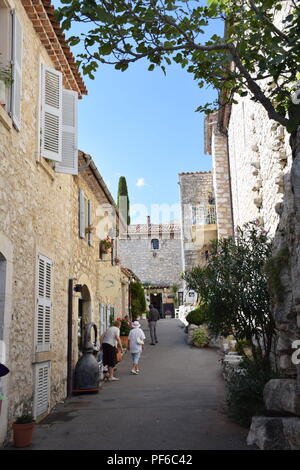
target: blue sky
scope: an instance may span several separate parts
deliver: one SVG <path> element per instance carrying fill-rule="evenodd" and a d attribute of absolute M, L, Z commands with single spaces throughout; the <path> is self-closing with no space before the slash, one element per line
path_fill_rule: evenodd
<path fill-rule="evenodd" d="M 213 99 L 215 94 L 212 90 L 200 89 L 190 73 L 175 64 L 167 68 L 167 77 L 158 69 L 149 73 L 147 61 L 132 64 L 126 72 L 121 72 L 108 65 L 101 65 L 94 80 L 84 77 L 88 92 L 79 103 L 79 148 L 85 152 L 91 154 L 114 198 L 116 199 L 119 176 L 126 176 L 131 205 L 141 204 L 147 207 L 139 214 L 133 215 L 132 222 L 143 223 L 145 211 L 151 214 L 151 204 L 179 204 L 178 172 L 206 171 L 211 169 L 211 157 L 204 154 L 203 115 L 195 112 L 197 106 Z M 167 222 L 166 215 L 159 220 L 152 212 L 152 222 Z M 169 218 L 177 218 L 178 214 L 173 214 Z M 73 53 L 79 50 L 73 48 Z M 72 30 L 66 34 L 71 35 Z"/>

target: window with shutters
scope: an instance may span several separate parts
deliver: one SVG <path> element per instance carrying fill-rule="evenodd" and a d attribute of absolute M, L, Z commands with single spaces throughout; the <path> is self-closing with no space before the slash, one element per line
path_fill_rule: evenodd
<path fill-rule="evenodd" d="M 34 410 L 35 418 L 47 412 L 48 411 L 49 401 L 50 376 L 50 362 L 43 362 L 35 365 L 35 389 L 34 406 Z"/>
<path fill-rule="evenodd" d="M 42 157 L 59 162 L 62 161 L 62 84 L 62 74 L 58 71 L 42 65 L 41 74 L 41 155 Z"/>
<path fill-rule="evenodd" d="M 0 103 L 10 116 L 16 129 L 20 131 L 21 123 L 21 101 L 22 71 L 22 26 L 16 12 L 8 7 L 4 0 L 0 0 Z"/>
<path fill-rule="evenodd" d="M 79 234 L 80 238 L 85 239 L 88 243 L 88 244 L 92 246 L 92 232 L 93 228 L 92 223 L 92 201 L 88 199 L 86 195 L 81 188 L 79 191 Z"/>
<path fill-rule="evenodd" d="M 77 103 L 78 97 L 77 92 L 67 90 L 63 90 L 62 113 L 62 157 L 60 162 L 56 163 L 55 168 L 56 172 L 71 174 L 78 174 L 78 159 L 77 136 Z"/>
<path fill-rule="evenodd" d="M 37 291 L 37 309 L 36 332 L 36 352 L 49 351 L 51 347 L 51 333 L 52 293 L 52 274 L 53 264 L 51 260 L 42 255 L 38 255 Z"/>

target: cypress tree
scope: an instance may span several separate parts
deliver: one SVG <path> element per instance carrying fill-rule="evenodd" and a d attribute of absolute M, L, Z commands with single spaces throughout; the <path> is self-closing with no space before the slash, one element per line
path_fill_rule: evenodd
<path fill-rule="evenodd" d="M 127 225 L 130 225 L 130 214 L 129 216 L 130 205 L 129 201 L 127 184 L 126 179 L 123 175 L 119 179 L 118 190 L 117 205 L 120 210 L 120 197 L 127 197 Z M 121 216 L 122 214 L 124 220 L 126 220 L 125 217 L 126 216 L 125 211 L 123 206 L 121 209 Z"/>

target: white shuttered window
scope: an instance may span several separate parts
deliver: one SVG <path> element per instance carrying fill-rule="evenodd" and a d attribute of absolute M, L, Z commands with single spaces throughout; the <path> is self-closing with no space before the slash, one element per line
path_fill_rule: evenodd
<path fill-rule="evenodd" d="M 79 192 L 79 234 L 80 238 L 85 238 L 86 219 L 85 206 L 85 200 L 86 200 L 85 196 L 84 191 L 80 189 Z"/>
<path fill-rule="evenodd" d="M 53 264 L 51 260 L 42 255 L 38 255 L 38 287 L 37 310 L 36 335 L 36 348 L 37 352 L 45 351 L 49 351 L 51 347 L 51 319 L 52 303 L 51 299 L 52 283 L 52 274 Z"/>
<path fill-rule="evenodd" d="M 49 362 L 44 362 L 36 365 L 35 386 L 35 417 L 37 417 L 48 411 L 49 401 L 49 396 L 50 374 L 50 366 Z"/>
<path fill-rule="evenodd" d="M 67 90 L 63 90 L 62 124 L 62 161 L 56 164 L 55 169 L 58 172 L 70 174 L 78 174 L 78 160 L 77 137 L 77 105 L 78 97 L 77 92 Z"/>
<path fill-rule="evenodd" d="M 42 85 L 41 102 L 42 109 L 41 116 L 41 156 L 59 162 L 62 160 L 62 73 L 43 65 L 42 64 L 42 77 L 41 81 Z"/>
<path fill-rule="evenodd" d="M 21 123 L 21 97 L 22 75 L 22 27 L 20 22 L 14 10 L 12 10 L 12 77 L 13 79 L 11 93 L 11 116 L 15 127 L 20 131 Z"/>

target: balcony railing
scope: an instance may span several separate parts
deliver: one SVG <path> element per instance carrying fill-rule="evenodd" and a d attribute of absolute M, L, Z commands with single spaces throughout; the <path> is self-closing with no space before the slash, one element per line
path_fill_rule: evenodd
<path fill-rule="evenodd" d="M 192 207 L 192 224 L 197 226 L 198 225 L 205 225 L 216 224 L 216 210 L 215 205 L 208 205 L 204 206 L 200 206 Z"/>

